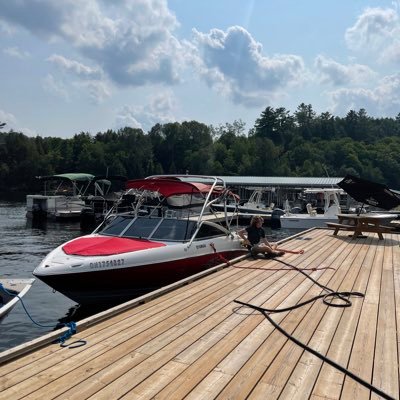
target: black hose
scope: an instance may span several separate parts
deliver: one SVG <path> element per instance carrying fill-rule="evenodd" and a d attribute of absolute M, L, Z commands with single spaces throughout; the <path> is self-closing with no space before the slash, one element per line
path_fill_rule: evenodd
<path fill-rule="evenodd" d="M 391 400 L 395 400 L 395 399 L 351 372 L 325 356 L 319 353 L 310 347 L 301 342 L 293 336 L 288 333 L 275 322 L 273 320 L 268 314 L 269 313 L 287 312 L 305 305 L 322 298 L 324 303 L 329 306 L 338 307 L 348 307 L 352 305 L 349 299 L 349 296 L 364 297 L 364 294 L 359 292 L 340 292 L 334 291 L 328 287 L 319 283 L 301 269 L 295 266 L 280 260 L 275 260 L 296 270 L 304 275 L 314 283 L 324 290 L 330 292 L 327 294 L 321 294 L 296 305 L 280 309 L 268 309 L 236 300 L 234 302 L 241 305 L 249 307 L 262 313 L 267 320 L 280 332 L 289 339 L 305 350 L 332 366 L 373 392 L 386 399 Z M 332 302 L 336 299 L 340 299 L 341 303 L 337 304 Z M 326 300 L 332 297 L 331 301 Z"/>
<path fill-rule="evenodd" d="M 312 354 L 340 371 L 373 392 L 387 400 L 395 400 L 395 399 L 382 391 L 351 372 L 340 365 L 301 342 L 293 336 L 289 334 L 278 325 L 268 314 L 267 309 L 260 307 L 247 303 L 236 300 L 234 302 L 261 312 L 274 327 L 285 336 L 299 346 Z"/>
<path fill-rule="evenodd" d="M 351 302 L 348 298 L 352 296 L 360 297 L 364 297 L 364 294 L 359 292 L 337 292 L 318 282 L 299 268 L 282 260 L 275 260 L 290 267 L 301 273 L 322 289 L 328 292 L 327 294 L 321 294 L 303 302 L 293 306 L 277 309 L 269 309 L 257 306 L 237 300 L 234 300 L 234 302 L 261 312 L 264 316 L 275 328 L 289 339 L 305 350 L 347 375 L 368 389 L 382 397 L 389 400 L 395 400 L 395 399 L 369 383 L 365 381 L 345 368 L 309 347 L 288 333 L 277 324 L 268 314 L 290 311 L 322 298 L 325 304 L 332 307 L 351 307 Z M 339 299 L 342 303 L 337 304 L 333 302 L 335 299 Z M 332 299 L 329 302 L 328 299 Z"/>

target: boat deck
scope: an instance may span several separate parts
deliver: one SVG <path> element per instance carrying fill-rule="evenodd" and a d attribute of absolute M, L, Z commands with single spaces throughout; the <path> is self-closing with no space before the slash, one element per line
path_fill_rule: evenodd
<path fill-rule="evenodd" d="M 236 304 L 234 300 L 274 309 L 292 306 L 326 292 L 300 272 L 293 270 L 292 266 L 300 268 L 320 284 L 337 291 L 354 291 L 363 293 L 366 297 L 351 297 L 351 306 L 346 308 L 330 307 L 318 299 L 288 312 L 269 314 L 273 321 L 295 338 L 387 394 L 389 398 L 399 399 L 400 291 L 400 257 L 399 236 L 388 232 L 381 241 L 371 232 L 363 238 L 351 239 L 345 231 L 334 237 L 329 229 L 313 229 L 297 235 L 283 244 L 289 249 L 305 249 L 304 255 L 288 255 L 275 260 L 247 259 L 191 282 L 179 283 L 159 292 L 161 296 L 150 295 L 82 321 L 78 325 L 78 332 L 68 342 L 82 338 L 88 342 L 85 346 L 71 349 L 45 343 L 61 334 L 54 331 L 44 337 L 0 354 L 0 398 L 9 399 L 182 399 L 324 399 L 382 399 L 350 377 L 304 349 L 281 333 L 258 311 Z"/>

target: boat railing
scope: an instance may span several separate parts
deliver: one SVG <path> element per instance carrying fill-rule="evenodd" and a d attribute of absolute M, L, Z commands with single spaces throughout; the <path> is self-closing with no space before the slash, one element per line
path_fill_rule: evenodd
<path fill-rule="evenodd" d="M 218 180 L 222 181 L 223 185 L 221 185 L 224 189 L 221 195 L 224 199 L 224 209 L 225 225 L 230 235 L 233 235 L 230 229 L 231 224 L 233 217 L 229 220 L 226 205 L 227 199 L 226 201 L 227 189 L 225 183 L 221 178 L 214 177 L 214 181 L 206 197 L 204 204 L 197 221 L 196 225 L 196 229 L 192 237 L 187 246 L 188 249 L 192 244 L 200 228 L 203 217 L 206 210 L 211 210 L 212 214 L 214 212 L 210 206 L 214 203 L 220 200 L 220 198 L 210 200 L 210 198 L 216 186 L 217 186 Z"/>
<path fill-rule="evenodd" d="M 221 197 L 224 198 L 224 204 L 226 204 L 227 189 L 225 183 L 221 178 L 213 176 L 187 175 L 170 175 L 175 177 L 182 178 L 187 181 L 196 180 L 210 184 L 210 188 L 207 193 L 201 207 L 200 211 L 196 211 L 192 216 L 196 216 L 196 228 L 188 245 L 190 247 L 200 227 L 202 221 L 206 213 L 209 212 L 215 213 L 210 206 L 221 199 Z M 144 205 L 149 210 L 147 217 L 150 217 L 163 208 L 159 206 L 147 206 L 144 201 L 148 198 L 156 199 L 160 200 L 160 195 L 156 193 L 147 190 L 141 191 L 134 189 L 129 189 L 128 191 L 124 192 L 111 208 L 108 211 L 104 218 L 103 222 L 95 229 L 93 233 L 98 232 L 103 227 L 105 222 L 112 216 L 118 213 L 118 207 L 121 203 L 124 197 L 128 195 L 134 195 L 134 200 L 131 204 L 131 209 L 136 217 L 142 213 Z M 224 212 L 225 220 L 225 225 L 229 232 L 233 218 L 232 216 L 229 220 L 227 211 L 225 206 Z M 218 185 L 221 189 L 220 192 L 220 196 L 216 198 L 212 198 Z M 145 179 L 148 179 L 160 177 L 155 175 Z M 188 212 L 188 216 L 190 216 L 190 209 Z M 176 211 L 173 215 L 177 216 Z M 168 213 L 167 215 L 172 215 L 172 213 Z M 165 211 L 161 211 L 163 214 Z"/>

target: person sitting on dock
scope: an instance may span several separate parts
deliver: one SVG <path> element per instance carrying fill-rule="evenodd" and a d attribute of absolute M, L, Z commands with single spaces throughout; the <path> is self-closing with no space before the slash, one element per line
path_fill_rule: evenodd
<path fill-rule="evenodd" d="M 238 234 L 244 241 L 244 245 L 249 249 L 253 257 L 259 253 L 263 253 L 266 258 L 281 256 L 286 253 L 299 254 L 303 254 L 305 250 L 294 251 L 296 250 L 289 250 L 278 248 L 276 244 L 270 244 L 266 238 L 264 229 L 262 227 L 264 221 L 261 216 L 253 216 L 250 223 L 250 226 L 239 231 Z"/>

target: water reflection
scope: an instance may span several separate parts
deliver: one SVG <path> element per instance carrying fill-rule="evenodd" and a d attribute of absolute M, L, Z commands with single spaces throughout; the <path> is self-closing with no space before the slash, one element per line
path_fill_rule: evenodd
<path fill-rule="evenodd" d="M 44 232 L 47 230 L 47 220 L 45 219 L 36 218 L 28 219 L 27 217 L 26 228 L 29 229 L 34 230 L 39 232 L 37 233 Z"/>
<path fill-rule="evenodd" d="M 106 304 L 96 306 L 90 305 L 92 306 L 84 306 L 76 304 L 69 308 L 67 312 L 63 317 L 58 320 L 58 327 L 64 326 L 64 324 L 71 322 L 77 322 L 96 314 L 106 310 L 112 307 L 114 305 Z"/>

